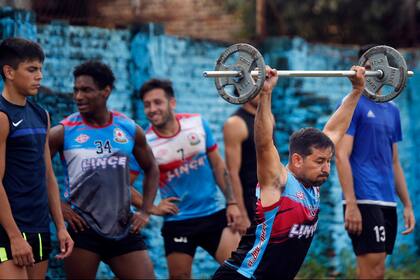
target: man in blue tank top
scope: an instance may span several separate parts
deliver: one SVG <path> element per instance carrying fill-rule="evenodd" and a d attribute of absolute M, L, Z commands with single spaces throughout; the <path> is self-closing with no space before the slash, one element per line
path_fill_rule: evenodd
<path fill-rule="evenodd" d="M 216 272 L 213 279 L 293 279 L 299 270 L 309 249 L 318 221 L 320 194 L 319 188 L 328 178 L 330 171 L 330 163 L 334 153 L 334 147 L 341 139 L 348 127 L 354 110 L 364 88 L 364 67 L 352 67 L 358 74 L 350 79 L 354 88 L 346 97 L 340 107 L 327 122 L 322 132 L 314 128 L 305 128 L 291 134 L 289 148 L 289 161 L 286 167 L 281 162 L 272 137 L 273 133 L 274 121 L 271 111 L 271 92 L 277 81 L 277 71 L 267 66 L 267 79 L 260 94 L 260 98 L 255 121 L 255 139 L 257 159 L 257 171 L 259 190 L 256 213 L 256 222 L 242 238 L 237 250 L 232 255 Z"/>
<path fill-rule="evenodd" d="M 0 279 L 40 279 L 45 278 L 51 246 L 49 227 L 51 214 L 57 230 L 57 235 L 60 245 L 60 253 L 57 258 L 62 259 L 70 254 L 74 243 L 66 230 L 61 210 L 58 186 L 52 168 L 48 143 L 48 135 L 50 122 L 48 113 L 38 105 L 30 101 L 27 97 L 37 95 L 42 77 L 42 66 L 44 58 L 44 53 L 39 45 L 27 40 L 16 38 L 10 38 L 3 41 L 0 45 L 0 65 L 1 73 L 4 83 L 4 89 L 0 98 L 0 204 L 2 208 L 0 212 Z"/>
<path fill-rule="evenodd" d="M 159 171 L 151 149 L 147 144 L 143 130 L 135 122 L 119 112 L 111 111 L 107 108 L 107 101 L 113 88 L 115 79 L 112 70 L 106 65 L 97 61 L 88 61 L 76 67 L 73 73 L 75 79 L 73 98 L 79 110 L 63 120 L 51 130 L 50 145 L 52 156 L 59 150 L 66 172 L 66 188 L 64 194 L 66 201 L 62 203 L 64 215 L 70 226 L 69 231 L 76 243 L 72 254 L 65 262 L 65 270 L 68 278 L 94 279 L 100 261 L 107 263 L 118 278 L 125 279 L 147 279 L 154 278 L 153 267 L 139 230 L 147 221 L 152 208 L 158 184 Z M 143 190 L 144 195 L 141 209 L 135 213 L 131 213 L 130 176 L 134 158 L 144 171 Z"/>
<path fill-rule="evenodd" d="M 408 234 L 413 231 L 415 224 L 414 214 L 402 168 L 399 160 L 397 142 L 402 140 L 400 116 L 399 110 L 394 102 L 382 103 L 376 103 L 362 96 L 353 116 L 349 129 L 337 147 L 337 169 L 343 193 L 345 227 L 350 236 L 357 259 L 357 274 L 359 278 L 377 279 L 384 278 L 386 254 L 392 254 L 397 232 L 397 223 L 396 196 L 398 195 L 404 207 L 404 218 L 406 229 L 402 234 Z M 369 49 L 373 45 L 361 48 L 360 55 Z"/>
<path fill-rule="evenodd" d="M 243 105 L 230 116 L 224 124 L 223 131 L 223 135 L 225 147 L 225 157 L 228 170 L 232 180 L 232 188 L 235 194 L 238 205 L 241 211 L 241 218 L 234 226 L 233 230 L 238 230 L 242 236 L 246 231 L 254 220 L 256 204 L 257 201 L 256 196 L 257 175 L 255 146 L 254 137 L 254 121 L 259 99 L 258 95 Z"/>

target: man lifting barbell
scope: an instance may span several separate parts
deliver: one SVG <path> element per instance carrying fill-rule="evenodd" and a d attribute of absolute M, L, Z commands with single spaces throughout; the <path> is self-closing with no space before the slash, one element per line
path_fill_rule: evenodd
<path fill-rule="evenodd" d="M 271 112 L 271 93 L 278 80 L 278 72 L 268 67 L 265 72 L 267 77 L 260 92 L 260 98 L 255 121 L 255 138 L 257 157 L 257 172 L 260 189 L 256 213 L 256 224 L 248 230 L 247 235 L 243 236 L 238 248 L 232 255 L 216 272 L 213 279 L 238 279 L 242 278 L 271 279 L 293 279 L 299 270 L 309 249 L 318 222 L 320 185 L 326 181 L 330 172 L 330 162 L 334 154 L 335 146 L 343 136 L 347 129 L 359 99 L 365 87 L 365 68 L 355 65 L 352 69 L 357 74 L 350 77 L 353 87 L 338 109 L 327 122 L 322 132 L 314 128 L 303 128 L 291 135 L 289 149 L 289 162 L 285 167 L 281 162 L 272 138 L 273 128 L 273 120 Z"/>

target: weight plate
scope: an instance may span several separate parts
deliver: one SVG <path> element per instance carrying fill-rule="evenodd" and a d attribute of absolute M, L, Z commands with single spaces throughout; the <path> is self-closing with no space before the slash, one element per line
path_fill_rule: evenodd
<path fill-rule="evenodd" d="M 248 44 L 241 43 L 239 44 L 235 44 L 227 48 L 220 56 L 216 63 L 215 71 L 236 71 L 240 72 L 240 77 L 216 77 L 215 80 L 216 87 L 220 96 L 231 104 L 242 104 L 247 102 L 255 97 L 259 93 L 263 86 L 265 79 L 265 62 L 260 52 L 252 46 Z M 259 71 L 258 76 L 253 78 L 251 75 L 251 71 L 256 69 L 257 67 Z M 228 64 L 230 60 L 234 60 L 237 58 L 232 64 Z M 226 86 L 231 86 L 230 91 L 226 89 Z"/>
<path fill-rule="evenodd" d="M 363 93 L 365 96 L 376 102 L 387 102 L 398 96 L 404 88 L 408 77 L 407 70 L 407 66 L 404 58 L 398 51 L 391 47 L 383 45 L 377 46 L 370 49 L 361 56 L 359 60 L 359 65 L 364 66 L 370 66 L 373 71 L 382 71 L 383 75 L 380 77 L 366 77 L 366 84 Z M 390 93 L 385 93 L 381 90 L 385 84 L 393 89 Z"/>

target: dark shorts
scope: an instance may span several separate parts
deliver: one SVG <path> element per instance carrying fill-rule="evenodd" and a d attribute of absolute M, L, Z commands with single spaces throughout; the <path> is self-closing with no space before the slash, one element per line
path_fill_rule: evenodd
<path fill-rule="evenodd" d="M 352 241 L 353 249 L 356 255 L 357 256 L 369 253 L 376 253 L 385 252 L 388 254 L 392 254 L 396 238 L 397 230 L 397 212 L 396 207 L 362 204 L 358 204 L 358 206 L 362 216 L 362 232 L 360 236 L 349 234 Z M 345 204 L 344 206 L 344 212 L 345 210 Z"/>
<path fill-rule="evenodd" d="M 33 255 L 36 263 L 42 262 L 43 261 L 47 261 L 52 250 L 50 232 L 34 233 L 22 232 L 23 237 L 29 244 L 32 248 Z M 10 241 L 5 231 L 2 228 L 0 231 L 0 263 L 2 263 L 13 259 L 11 251 Z"/>
<path fill-rule="evenodd" d="M 165 222 L 162 229 L 162 235 L 164 239 L 165 251 L 166 256 L 174 252 L 178 252 L 185 253 L 193 257 L 198 246 L 202 247 L 204 249 L 211 255 L 214 257 L 220 242 L 221 236 L 224 229 L 227 225 L 226 212 L 224 209 L 211 215 L 180 221 L 173 221 Z"/>
<path fill-rule="evenodd" d="M 99 255 L 102 261 L 106 262 L 108 260 L 114 257 L 120 256 L 131 252 L 138 251 L 147 250 L 146 245 L 141 235 L 139 234 L 133 234 L 129 233 L 127 236 L 120 240 L 110 239 L 101 236 L 94 231 L 90 228 L 75 233 L 71 227 L 69 227 L 68 231 L 75 243 L 74 247 L 87 250 Z"/>

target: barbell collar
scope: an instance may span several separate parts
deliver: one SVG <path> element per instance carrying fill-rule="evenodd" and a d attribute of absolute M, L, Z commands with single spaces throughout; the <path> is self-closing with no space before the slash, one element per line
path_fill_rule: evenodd
<path fill-rule="evenodd" d="M 343 71 L 305 71 L 293 70 L 289 71 L 283 70 L 279 70 L 281 71 L 277 71 L 279 77 L 347 77 L 353 76 L 357 73 L 353 70 Z M 242 77 L 242 73 L 239 71 L 204 71 L 203 74 L 204 77 L 212 78 L 213 77 Z M 367 70 L 364 76 L 378 77 L 382 77 L 384 73 L 380 70 L 375 71 L 371 71 Z M 258 76 L 258 71 L 251 71 L 251 76 Z M 407 71 L 408 76 L 413 76 L 415 72 L 411 71 Z"/>

